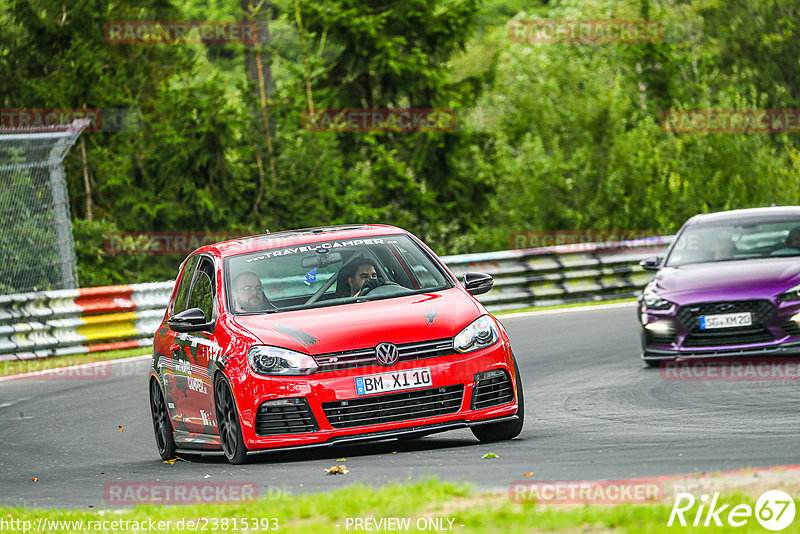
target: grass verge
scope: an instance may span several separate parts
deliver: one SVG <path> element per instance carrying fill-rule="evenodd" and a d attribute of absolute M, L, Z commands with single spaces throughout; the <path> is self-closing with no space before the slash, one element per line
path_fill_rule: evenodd
<path fill-rule="evenodd" d="M 543 506 L 534 503 L 514 504 L 504 495 L 471 495 L 467 486 L 429 480 L 411 484 L 389 485 L 377 490 L 353 485 L 329 493 L 293 495 L 278 491 L 277 496 L 246 503 L 176 506 L 141 505 L 118 513 L 105 511 L 51 510 L 0 507 L 0 520 L 17 521 L 15 531 L 33 530 L 44 520 L 49 532 L 150 531 L 173 532 L 263 532 L 306 533 L 363 531 L 367 528 L 356 529 L 355 519 L 399 518 L 408 528 L 378 529 L 373 522 L 370 530 L 441 531 L 472 533 L 562 532 L 575 533 L 654 533 L 672 530 L 667 525 L 673 502 L 650 504 Z M 724 524 L 725 512 L 722 527 L 706 527 L 702 526 L 672 527 L 681 532 L 765 532 L 753 516 L 744 526 L 737 528 Z M 756 505 L 754 497 L 731 494 L 722 498 L 725 503 Z M 685 515 L 691 525 L 697 507 Z M 160 521 L 166 522 L 156 527 L 148 526 Z"/>
<path fill-rule="evenodd" d="M 151 347 L 140 347 L 136 348 L 84 354 L 27 360 L 0 362 L 0 376 L 7 376 L 31 372 L 41 371 L 54 368 L 71 366 L 101 361 L 119 359 L 143 355 L 152 353 Z"/>

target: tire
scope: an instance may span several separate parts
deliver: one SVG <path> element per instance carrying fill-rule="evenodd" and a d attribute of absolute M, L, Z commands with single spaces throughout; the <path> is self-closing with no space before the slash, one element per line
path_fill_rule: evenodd
<path fill-rule="evenodd" d="M 661 362 L 660 360 L 644 360 L 648 367 L 653 368 L 657 368 L 660 366 Z"/>
<path fill-rule="evenodd" d="M 230 387 L 224 377 L 220 375 L 215 382 L 214 393 L 216 414 L 219 434 L 225 456 L 231 464 L 238 465 L 247 463 L 247 450 L 243 439 L 237 410 Z"/>
<path fill-rule="evenodd" d="M 158 379 L 153 378 L 150 382 L 150 404 L 155 436 L 158 452 L 163 460 L 170 460 L 176 457 L 176 448 L 171 420 L 167 411 L 165 402 Z"/>
<path fill-rule="evenodd" d="M 523 427 L 524 421 L 524 394 L 521 376 L 515 359 L 514 366 L 516 381 L 517 397 L 518 407 L 518 420 L 484 424 L 472 427 L 471 430 L 475 437 L 482 442 L 491 442 L 509 440 L 519 435 Z"/>

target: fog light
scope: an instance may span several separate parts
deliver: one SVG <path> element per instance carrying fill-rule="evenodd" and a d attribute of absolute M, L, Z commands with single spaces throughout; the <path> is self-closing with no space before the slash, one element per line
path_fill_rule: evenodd
<path fill-rule="evenodd" d="M 794 322 L 800 326 L 800 313 L 798 313 L 791 317 L 790 320 Z"/>
<path fill-rule="evenodd" d="M 645 327 L 646 329 L 656 335 L 664 336 L 673 334 L 676 331 L 670 321 L 662 321 L 664 320 L 646 324 Z"/>

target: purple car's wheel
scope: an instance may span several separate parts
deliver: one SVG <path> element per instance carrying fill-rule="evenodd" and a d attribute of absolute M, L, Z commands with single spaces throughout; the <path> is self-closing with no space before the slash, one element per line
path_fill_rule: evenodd
<path fill-rule="evenodd" d="M 237 411 L 230 388 L 226 380 L 221 375 L 215 382 L 215 395 L 218 429 L 224 453 L 229 462 L 236 465 L 245 463 L 247 459 L 247 451 L 243 439 Z"/>
<path fill-rule="evenodd" d="M 150 400 L 151 412 L 156 442 L 159 454 L 163 460 L 167 460 L 175 458 L 176 446 L 174 439 L 172 427 L 158 380 L 153 378 L 150 383 Z"/>

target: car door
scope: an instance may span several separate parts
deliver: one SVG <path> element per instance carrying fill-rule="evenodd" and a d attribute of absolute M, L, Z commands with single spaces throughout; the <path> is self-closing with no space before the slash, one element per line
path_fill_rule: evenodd
<path fill-rule="evenodd" d="M 156 368 L 164 388 L 165 400 L 168 412 L 174 423 L 176 429 L 180 430 L 184 428 L 182 413 L 178 409 L 176 403 L 176 396 L 182 395 L 176 383 L 178 376 L 175 372 L 175 358 L 179 356 L 180 348 L 177 342 L 177 333 L 170 329 L 165 318 L 164 322 L 154 338 L 154 351 L 158 356 Z M 189 258 L 184 262 L 182 270 L 179 274 L 178 285 L 172 300 L 169 305 L 166 317 L 170 317 L 187 309 L 189 294 L 199 260 L 199 256 L 194 256 Z"/>
<path fill-rule="evenodd" d="M 180 349 L 175 359 L 176 385 L 181 392 L 176 399 L 183 418 L 185 429 L 192 433 L 210 434 L 215 432 L 216 422 L 214 415 L 212 389 L 210 379 L 210 363 L 214 354 L 219 350 L 213 332 L 203 331 L 176 334 L 177 344 Z M 215 305 L 216 297 L 215 270 L 213 258 L 202 256 L 198 264 L 188 299 L 187 309 L 196 308 L 202 309 L 209 323 L 213 323 L 216 319 L 217 310 Z"/>

